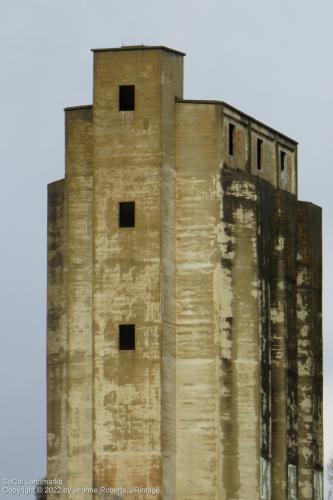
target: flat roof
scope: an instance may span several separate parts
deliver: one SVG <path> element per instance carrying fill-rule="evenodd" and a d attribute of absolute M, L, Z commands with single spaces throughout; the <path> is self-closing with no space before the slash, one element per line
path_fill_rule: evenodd
<path fill-rule="evenodd" d="M 103 48 L 91 49 L 92 52 L 118 51 L 124 51 L 145 50 L 164 50 L 170 52 L 175 53 L 182 56 L 185 56 L 186 54 L 182 52 L 168 47 L 162 46 L 158 46 L 136 45 L 127 45 L 129 46 L 124 45 L 124 46 L 113 48 Z"/>
<path fill-rule="evenodd" d="M 82 105 L 66 107 L 65 106 L 64 111 L 69 111 L 83 109 L 91 108 L 93 107 L 92 103 L 91 105 Z"/>
<path fill-rule="evenodd" d="M 214 105 L 219 104 L 227 107 L 231 110 L 238 113 L 242 116 L 260 126 L 265 128 L 271 132 L 280 136 L 296 145 L 299 143 L 288 136 L 273 128 L 255 118 L 251 116 L 231 105 L 223 101 L 215 100 L 199 100 L 181 99 L 176 97 L 176 102 L 181 103 L 205 104 L 212 104 Z"/>

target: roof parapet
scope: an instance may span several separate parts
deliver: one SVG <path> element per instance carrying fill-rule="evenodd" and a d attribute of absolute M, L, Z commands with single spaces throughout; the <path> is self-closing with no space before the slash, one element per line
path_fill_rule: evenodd
<path fill-rule="evenodd" d="M 158 46 L 138 45 L 124 45 L 120 47 L 110 48 L 103 48 L 91 49 L 92 52 L 96 52 L 117 51 L 124 51 L 145 50 L 162 50 L 174 53 L 183 56 L 187 55 L 186 54 L 180 51 L 164 46 Z"/>
<path fill-rule="evenodd" d="M 276 134 L 294 144 L 294 145 L 298 145 L 297 141 L 275 129 L 255 118 L 249 115 L 235 107 L 223 101 L 215 100 L 201 100 L 181 99 L 176 96 L 175 101 L 179 103 L 207 104 L 222 105 L 239 114 L 246 119 L 251 121 L 251 122 L 255 123 L 259 126 L 265 128 L 274 134 Z"/>

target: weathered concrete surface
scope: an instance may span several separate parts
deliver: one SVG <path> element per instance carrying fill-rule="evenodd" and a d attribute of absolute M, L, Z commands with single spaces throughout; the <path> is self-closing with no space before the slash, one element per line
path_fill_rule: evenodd
<path fill-rule="evenodd" d="M 314 493 L 314 470 L 322 470 L 322 372 L 321 361 L 322 357 L 321 334 L 321 209 L 309 203 L 299 202 L 297 209 L 297 322 L 298 348 L 298 403 L 299 425 L 299 500 L 315 499 Z"/>
<path fill-rule="evenodd" d="M 214 105 L 177 104 L 177 111 L 176 230 L 176 405 L 177 486 L 176 495 L 172 498 L 192 499 L 203 498 L 211 499 L 220 498 L 221 478 L 221 449 L 219 436 L 220 420 L 218 399 L 219 389 L 219 358 L 218 349 L 221 319 L 220 304 L 221 270 L 217 228 L 220 221 L 219 176 L 219 167 L 221 151 L 221 135 L 216 132 L 222 128 L 216 126 L 220 116 L 218 111 Z"/>
<path fill-rule="evenodd" d="M 68 456 L 68 477 L 72 488 L 89 487 L 92 483 L 92 454 L 93 432 L 92 419 L 93 412 L 92 395 L 92 243 L 92 162 L 93 158 L 92 137 L 92 108 L 72 109 L 66 112 L 66 206 L 67 228 L 67 339 L 67 379 L 68 389 L 67 412 L 67 422 L 63 422 L 63 427 L 67 428 Z M 65 497 L 69 499 L 77 498 L 77 493 Z M 92 495 L 84 495 L 87 500 L 91 499 Z"/>
<path fill-rule="evenodd" d="M 120 53 L 94 53 L 94 268 L 93 291 L 94 367 L 94 482 L 97 487 L 108 485 L 113 487 L 145 484 L 148 476 L 157 486 L 160 481 L 160 312 L 159 287 L 160 251 L 160 121 L 159 111 L 160 99 L 159 78 L 159 53 L 129 53 L 122 57 Z M 149 107 L 141 113 L 137 108 L 135 112 L 118 112 L 118 84 L 137 84 L 140 80 L 145 83 L 136 92 L 136 100 L 141 89 L 149 95 Z M 136 323 L 136 351 L 118 351 L 118 325 L 124 323 Z M 118 229 L 118 202 L 134 200 L 136 204 L 136 228 Z M 147 133 L 142 122 L 146 117 L 149 128 Z"/>
<path fill-rule="evenodd" d="M 47 300 L 48 304 L 47 317 L 48 340 L 47 345 L 47 425 L 48 439 L 47 443 L 48 471 L 48 479 L 62 478 L 66 483 L 68 475 L 67 409 L 67 331 L 66 308 L 66 250 L 67 240 L 66 236 L 65 197 L 65 181 L 61 180 L 48 185 L 48 255 L 47 266 L 48 291 Z M 48 495 L 49 499 L 53 500 L 56 496 Z"/>
<path fill-rule="evenodd" d="M 162 448 L 161 443 L 163 430 L 166 444 L 164 459 L 167 467 L 175 466 L 172 457 L 175 451 L 170 428 L 175 420 L 172 407 L 174 384 L 167 386 L 164 400 L 165 420 L 162 432 L 161 397 L 161 337 L 162 314 L 167 324 L 163 334 L 172 336 L 175 321 L 172 303 L 173 272 L 169 264 L 174 258 L 171 243 L 174 238 L 174 204 L 168 194 L 173 191 L 174 149 L 174 99 L 182 93 L 182 57 L 172 53 L 152 50 L 148 51 L 105 52 L 95 53 L 94 96 L 94 267 L 93 290 L 94 356 L 94 482 L 97 487 L 106 485 L 131 487 L 146 485 L 161 487 Z M 136 323 L 136 350 L 120 352 L 118 348 L 118 326 L 122 323 Z M 118 227 L 118 201 L 132 201 L 136 203 L 136 227 L 125 230 Z M 136 106 L 134 112 L 118 112 L 118 86 L 122 84 L 134 84 L 136 88 Z M 164 359 L 165 384 L 174 377 L 172 363 L 168 367 Z M 165 307 L 161 311 L 161 298 L 170 297 L 162 302 Z M 170 476 L 170 489 L 174 482 Z M 165 355 L 172 357 L 172 351 Z"/>
<path fill-rule="evenodd" d="M 285 191 L 276 190 L 272 193 L 271 216 L 271 245 L 270 314 L 272 343 L 271 350 L 272 390 L 272 500 L 287 498 L 288 486 L 288 465 L 297 465 L 297 384 L 295 319 L 296 296 L 295 288 L 296 282 L 296 198 Z"/>
<path fill-rule="evenodd" d="M 222 441 L 223 455 L 223 473 L 222 480 L 224 495 L 220 498 L 250 498 L 269 497 L 270 484 L 261 485 L 264 480 L 260 466 L 262 459 L 267 465 L 267 474 L 269 474 L 271 454 L 271 382 L 270 363 L 271 353 L 269 296 L 270 284 L 270 199 L 273 190 L 269 183 L 253 176 L 225 171 L 222 176 L 223 199 L 222 304 L 222 318 L 223 324 L 221 344 L 221 384 Z"/>
<path fill-rule="evenodd" d="M 249 129 L 249 122 L 243 118 L 240 114 L 232 110 L 223 108 L 223 129 L 222 133 L 223 137 L 223 145 L 222 154 L 223 164 L 229 169 L 244 171 L 249 171 L 250 165 L 250 154 L 251 148 L 250 137 L 251 133 Z M 234 151 L 232 155 L 229 154 L 229 124 L 234 125 L 234 136 L 233 147 Z"/>
<path fill-rule="evenodd" d="M 222 434 L 222 484 L 223 498 L 255 498 L 259 497 L 260 455 L 260 379 L 260 345 L 259 330 L 257 236 L 258 231 L 257 218 L 257 205 L 258 199 L 255 183 L 252 179 L 229 177 L 225 176 L 223 180 L 223 227 L 225 248 L 222 257 L 222 319 L 223 323 L 222 338 L 222 368 L 221 372 L 222 386 L 221 402 Z"/>
<path fill-rule="evenodd" d="M 183 93 L 183 66 L 179 58 L 171 57 L 167 53 L 162 53 L 161 70 L 162 87 L 161 102 L 161 194 L 161 267 L 160 271 L 161 324 L 161 425 L 162 475 L 161 480 L 162 498 L 166 500 L 176 498 L 177 485 L 176 438 L 176 394 L 177 390 L 176 375 L 176 360 L 177 356 L 176 345 L 176 133 L 176 119 L 175 96 L 182 97 Z"/>
<path fill-rule="evenodd" d="M 297 143 L 225 103 L 182 100 L 182 54 L 162 48 L 134 47 L 94 52 L 94 105 L 66 110 L 66 179 L 49 185 L 48 220 L 48 477 L 61 478 L 69 487 L 160 487 L 161 495 L 132 494 L 123 498 L 246 500 L 291 500 L 297 496 L 297 472 L 299 498 L 310 498 L 322 470 L 321 240 L 319 208 L 297 201 Z M 118 325 L 128 323 L 136 325 L 136 350 L 119 351 Z M 135 228 L 118 228 L 119 201 L 135 201 Z M 118 111 L 118 86 L 135 84 L 135 111 Z M 256 146 L 258 137 L 263 141 L 263 168 L 257 169 Z M 229 154 L 229 122 L 235 126 L 234 154 Z M 286 162 L 281 167 L 281 150 Z"/>

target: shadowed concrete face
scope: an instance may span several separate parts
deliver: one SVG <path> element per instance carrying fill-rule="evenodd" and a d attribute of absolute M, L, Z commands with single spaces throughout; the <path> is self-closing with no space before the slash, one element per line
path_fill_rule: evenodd
<path fill-rule="evenodd" d="M 49 478 L 60 477 L 71 487 L 159 487 L 161 499 L 275 499 L 310 498 L 322 470 L 321 400 L 320 249 L 320 208 L 297 201 L 297 143 L 225 103 L 210 101 L 187 101 L 182 99 L 183 54 L 166 48 L 138 46 L 94 51 L 94 105 L 66 110 L 66 179 L 50 185 L 49 191 L 48 454 Z M 131 202 L 136 215 L 129 227 L 119 227 L 119 203 Z M 120 325 L 133 325 L 131 349 L 122 350 L 119 340 Z M 120 87 L 131 86 L 132 101 L 123 112 L 119 103 Z M 149 494 L 135 493 L 131 498 L 149 498 Z"/>

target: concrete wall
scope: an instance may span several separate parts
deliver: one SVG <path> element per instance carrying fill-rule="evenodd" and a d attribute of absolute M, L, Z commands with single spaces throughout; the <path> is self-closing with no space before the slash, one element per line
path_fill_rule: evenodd
<path fill-rule="evenodd" d="M 66 281 L 67 272 L 66 251 L 67 242 L 66 231 L 65 186 L 64 179 L 48 185 L 48 235 L 47 278 L 48 282 L 47 293 L 47 328 L 48 332 L 47 345 L 47 430 L 48 434 L 47 445 L 47 462 L 48 478 L 53 479 L 62 478 L 66 483 L 68 474 L 67 410 L 67 388 L 68 384 L 67 373 L 67 352 Z M 52 496 L 48 497 L 53 500 Z"/>
<path fill-rule="evenodd" d="M 222 136 L 220 109 L 213 105 L 177 104 L 177 159 L 176 182 L 176 340 L 176 405 L 177 489 L 174 498 L 190 499 L 203 498 L 220 498 L 221 478 L 221 457 L 219 395 L 219 353 L 218 349 L 221 318 L 220 290 L 221 284 L 221 271 L 217 229 L 221 213 L 219 193 L 219 174 L 221 158 Z"/>
<path fill-rule="evenodd" d="M 309 203 L 299 202 L 297 212 L 297 302 L 298 367 L 299 448 L 299 496 L 301 500 L 316 498 L 314 494 L 314 471 L 322 471 L 323 458 L 322 453 L 322 371 L 321 361 L 322 357 L 321 322 L 321 209 Z"/>
<path fill-rule="evenodd" d="M 288 490 L 288 465 L 297 465 L 297 389 L 296 366 L 295 314 L 296 300 L 295 288 L 296 278 L 296 198 L 285 191 L 276 190 L 272 193 L 271 216 L 271 256 L 270 260 L 271 276 L 270 311 L 271 331 L 272 407 L 272 499 L 286 498 Z"/>
<path fill-rule="evenodd" d="M 57 183 L 51 184 L 49 188 L 48 267 L 48 308 L 49 312 L 48 331 L 48 429 L 49 435 L 48 478 L 61 478 L 73 487 L 83 487 L 92 485 L 92 327 L 91 323 L 92 251 L 92 108 L 66 110 L 66 179 Z M 57 437 L 56 441 L 61 448 L 58 452 L 60 465 L 54 467 L 54 453 L 51 446 L 54 439 L 53 432 Z M 63 494 L 60 498 L 72 498 Z M 56 432 L 52 431 L 52 426 L 56 426 Z M 58 394 L 59 399 L 51 400 Z"/>
<path fill-rule="evenodd" d="M 222 178 L 223 194 L 223 213 L 222 220 L 223 236 L 222 269 L 222 319 L 221 354 L 221 409 L 222 431 L 221 435 L 222 453 L 222 498 L 258 498 L 260 485 L 260 353 L 258 287 L 258 227 L 257 210 L 258 196 L 255 180 L 248 177 L 224 174 Z"/>
<path fill-rule="evenodd" d="M 146 482 L 148 478 L 156 485 L 160 482 L 160 328 L 161 323 L 159 294 L 160 244 L 160 116 L 159 53 L 135 53 L 102 52 L 94 54 L 94 267 L 93 290 L 94 363 L 94 474 L 95 486 L 136 486 Z M 136 112 L 118 112 L 118 86 L 122 84 L 133 84 L 136 88 Z M 136 324 L 136 351 L 118 351 L 118 324 Z M 136 201 L 136 228 L 118 228 L 119 201 Z M 148 127 L 143 126 L 146 118 Z"/>
<path fill-rule="evenodd" d="M 63 427 L 67 428 L 68 454 L 68 477 L 71 487 L 89 487 L 92 483 L 93 402 L 92 385 L 92 162 L 93 158 L 92 127 L 92 108 L 66 110 L 66 206 L 67 228 L 67 301 L 66 305 L 67 321 L 67 368 L 67 389 L 68 393 L 67 412 L 67 422 L 63 422 Z M 76 494 L 66 496 L 70 499 L 77 498 Z M 92 497 L 87 494 L 87 500 Z"/>
<path fill-rule="evenodd" d="M 174 239 L 173 201 L 168 197 L 173 188 L 174 153 L 173 118 L 175 96 L 182 93 L 182 58 L 175 54 L 152 51 L 95 52 L 94 89 L 94 269 L 93 288 L 94 364 L 94 479 L 96 487 L 105 485 L 134 487 L 141 485 L 161 486 L 161 451 L 162 419 L 161 370 L 162 336 L 172 334 L 172 304 L 165 301 L 161 311 L 161 299 L 173 285 L 169 278 L 174 273 L 167 266 L 174 258 L 170 241 Z M 123 323 L 136 323 L 136 351 L 118 351 L 118 325 Z M 118 205 L 119 201 L 136 201 L 136 228 L 118 228 Z M 135 84 L 136 103 L 134 112 L 118 112 L 118 85 Z M 173 445 L 170 441 L 170 426 L 172 422 L 172 393 L 164 398 L 164 437 L 170 450 L 164 459 L 170 463 Z M 173 376 L 166 365 L 164 359 L 164 371 L 166 379 Z M 167 391 L 175 388 L 164 386 Z"/>
<path fill-rule="evenodd" d="M 280 188 L 293 194 L 297 194 L 297 144 L 292 140 L 290 140 L 278 132 L 270 128 L 235 109 L 223 103 L 223 164 L 229 169 L 250 172 L 254 175 L 266 180 L 272 185 Z M 234 137 L 234 155 L 229 155 L 229 122 L 235 126 Z M 257 141 L 259 138 L 262 142 L 262 165 L 260 171 L 257 167 Z M 281 163 L 281 150 L 285 155 L 285 164 L 283 169 Z"/>
<path fill-rule="evenodd" d="M 177 356 L 176 345 L 176 132 L 176 119 L 175 96 L 182 97 L 183 91 L 183 66 L 181 58 L 162 52 L 161 73 L 162 86 L 161 107 L 161 162 L 161 266 L 160 270 L 161 288 L 160 292 L 161 308 L 161 363 L 161 425 L 162 475 L 161 479 L 162 495 L 163 499 L 176 498 L 176 489 L 177 467 L 176 458 L 177 454 L 176 433 L 176 393 L 177 389 L 176 376 L 176 360 Z"/>
<path fill-rule="evenodd" d="M 250 150 L 251 146 L 250 141 L 250 135 L 248 121 L 243 119 L 244 118 L 237 113 L 227 108 L 223 108 L 223 162 L 226 167 L 232 169 L 244 171 L 249 171 L 250 167 Z M 233 145 L 234 151 L 233 155 L 229 154 L 229 124 L 234 125 L 234 136 Z"/>

